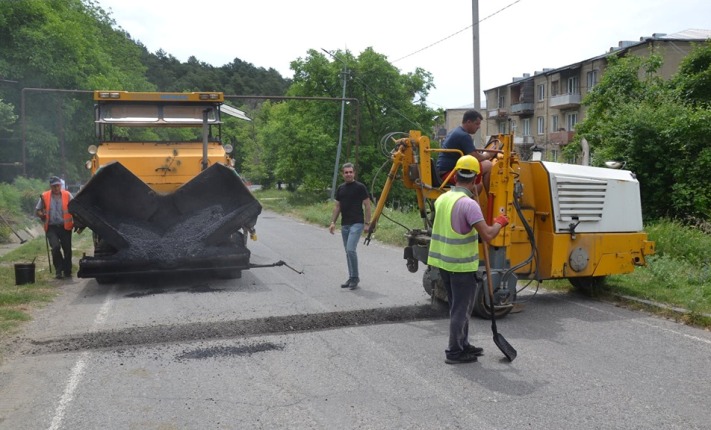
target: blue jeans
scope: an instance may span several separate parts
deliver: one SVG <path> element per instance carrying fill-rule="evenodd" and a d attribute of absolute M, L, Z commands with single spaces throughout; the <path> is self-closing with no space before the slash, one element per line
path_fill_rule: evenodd
<path fill-rule="evenodd" d="M 346 253 L 349 276 L 350 279 L 359 278 L 358 265 L 358 260 L 356 250 L 357 245 L 361 237 L 364 227 L 363 222 L 350 225 L 342 225 L 341 230 L 344 246 Z"/>

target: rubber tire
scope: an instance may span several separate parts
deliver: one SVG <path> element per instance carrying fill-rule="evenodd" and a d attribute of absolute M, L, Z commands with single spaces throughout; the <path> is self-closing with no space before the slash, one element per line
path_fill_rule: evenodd
<path fill-rule="evenodd" d="M 491 312 L 490 308 L 487 304 L 488 286 L 484 285 L 486 281 L 483 283 L 478 284 L 475 293 L 472 315 L 484 319 L 491 319 Z M 502 318 L 511 313 L 512 307 L 497 309 L 495 316 L 497 319 Z"/>
<path fill-rule="evenodd" d="M 434 298 L 441 301 L 447 303 L 448 300 L 445 288 L 441 279 L 436 280 L 432 280 L 430 275 L 431 269 L 429 265 L 423 274 L 423 285 L 424 289 L 431 298 L 434 292 Z"/>

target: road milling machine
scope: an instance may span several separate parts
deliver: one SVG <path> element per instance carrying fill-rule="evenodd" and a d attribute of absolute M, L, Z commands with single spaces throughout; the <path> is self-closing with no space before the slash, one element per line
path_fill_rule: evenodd
<path fill-rule="evenodd" d="M 94 256 L 83 255 L 79 263 L 78 277 L 95 278 L 100 283 L 111 282 L 122 276 L 184 272 L 201 272 L 228 278 L 240 277 L 241 271 L 250 268 L 250 252 L 246 245 L 248 236 L 256 240 L 255 224 L 262 208 L 236 171 L 230 154 L 233 148 L 221 142 L 221 115 L 228 114 L 249 120 L 242 112 L 224 103 L 224 95 L 219 92 L 166 93 L 152 92 L 94 91 L 97 144 L 89 147 L 91 158 L 85 165 L 93 174 L 68 205 L 78 228 L 88 228 L 93 232 Z"/>
<path fill-rule="evenodd" d="M 514 149 L 512 134 L 494 136 L 482 151 L 493 162 L 488 193 L 483 189 L 478 198 L 488 225 L 497 215 L 506 215 L 510 222 L 489 245 L 490 273 L 494 288 L 493 305 L 488 291 L 485 264 L 480 264 L 473 314 L 490 319 L 492 308 L 498 318 L 507 315 L 516 303 L 520 292 L 530 284 L 555 279 L 568 279 L 574 287 L 587 288 L 601 284 L 606 276 L 626 273 L 646 264 L 646 257 L 654 253 L 654 244 L 643 230 L 639 184 L 631 171 L 541 161 L 522 161 Z M 434 200 L 450 188 L 446 185 L 454 172 L 442 181 L 434 165 L 438 154 L 446 149 L 431 148 L 429 138 L 417 130 L 406 133 L 392 133 L 384 137 L 382 142 L 392 164 L 372 218 L 365 242 L 369 243 L 387 201 L 388 195 L 396 181 L 402 181 L 405 187 L 415 191 L 423 226 L 407 231 L 404 257 L 409 272 L 416 273 L 420 262 L 426 265 L 434 214 Z M 437 268 L 426 267 L 423 274 L 423 288 L 434 298 L 447 299 Z M 483 243 L 479 243 L 479 257 L 484 257 Z"/>

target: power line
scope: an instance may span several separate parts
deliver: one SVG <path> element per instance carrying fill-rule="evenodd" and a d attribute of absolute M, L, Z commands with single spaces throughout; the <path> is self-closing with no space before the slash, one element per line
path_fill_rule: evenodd
<path fill-rule="evenodd" d="M 394 63 L 419 53 L 430 48 L 447 40 L 473 27 L 475 24 L 472 24 L 446 37 L 435 42 L 416 51 L 392 61 Z M 517 0 L 502 8 L 477 22 L 476 25 L 498 14 L 508 8 L 520 2 L 522 0 Z"/>

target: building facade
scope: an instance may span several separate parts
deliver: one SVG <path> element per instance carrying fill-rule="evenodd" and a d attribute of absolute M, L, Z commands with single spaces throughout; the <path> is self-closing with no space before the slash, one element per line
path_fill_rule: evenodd
<path fill-rule="evenodd" d="M 575 138 L 575 125 L 585 118 L 586 108 L 581 102 L 599 81 L 604 72 L 610 56 L 615 55 L 648 57 L 653 52 L 663 57 L 663 65 L 658 74 L 667 79 L 674 75 L 684 57 L 699 43 L 711 38 L 711 30 L 688 30 L 675 34 L 654 34 L 649 37 L 642 37 L 638 42 L 622 41 L 605 54 L 562 67 L 537 71 L 533 75 L 525 74 L 521 77 L 516 77 L 508 84 L 485 90 L 486 110 L 483 114 L 485 119 L 481 134 L 490 135 L 513 132 L 517 150 L 527 160 L 534 150 L 541 151 L 543 160 L 559 161 L 561 149 Z M 581 162 L 581 160 L 565 160 L 573 162 Z"/>

